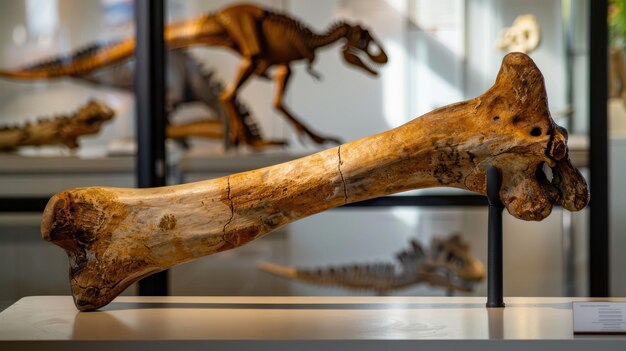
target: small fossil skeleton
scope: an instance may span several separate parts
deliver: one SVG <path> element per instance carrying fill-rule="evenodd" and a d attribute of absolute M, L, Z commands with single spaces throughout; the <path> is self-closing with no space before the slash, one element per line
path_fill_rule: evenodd
<path fill-rule="evenodd" d="M 186 50 L 182 49 L 167 50 L 166 81 L 167 85 L 166 108 L 169 116 L 183 105 L 198 102 L 210 109 L 217 117 L 215 123 L 206 118 L 201 119 L 201 123 L 191 125 L 187 123 L 180 125 L 168 123 L 176 132 L 176 139 L 185 142 L 187 138 L 193 136 L 214 139 L 225 139 L 228 118 L 219 97 L 224 88 L 223 84 L 218 80 L 213 71 L 208 69 Z M 88 45 L 69 55 L 65 55 L 47 59 L 42 62 L 28 66 L 20 70 L 5 72 L 0 71 L 0 77 L 23 79 L 38 79 L 55 77 L 54 71 L 61 65 L 66 65 L 71 62 L 94 59 L 95 55 L 120 43 L 115 42 L 107 44 L 99 43 Z M 79 70 L 66 74 L 76 79 L 121 90 L 133 92 L 135 61 L 132 55 L 129 59 L 121 62 L 115 61 L 103 66 L 86 70 Z M 235 110 L 242 120 L 241 128 L 246 140 L 253 144 L 274 145 L 285 145 L 283 141 L 264 140 L 259 126 L 249 109 L 239 98 L 235 98 L 232 103 Z M 215 125 L 219 122 L 224 130 L 220 133 L 206 133 L 208 124 Z M 22 73 L 36 71 L 40 73 L 30 76 Z M 190 128 L 194 125 L 200 127 L 200 131 L 195 131 Z"/>
<path fill-rule="evenodd" d="M 470 254 L 468 246 L 459 235 L 454 235 L 447 238 L 434 238 L 431 242 L 430 249 L 427 253 L 417 241 L 411 240 L 409 249 L 397 253 L 396 257 L 397 263 L 378 263 L 356 264 L 318 268 L 295 268 L 262 261 L 258 265 L 259 269 L 274 275 L 292 280 L 321 285 L 337 286 L 349 289 L 374 291 L 379 295 L 386 295 L 393 291 L 409 287 L 418 284 L 428 284 L 432 286 L 444 287 L 450 291 L 471 291 L 474 284 L 481 281 L 485 275 L 485 270 L 483 264 Z"/>
<path fill-rule="evenodd" d="M 103 124 L 111 120 L 114 116 L 114 111 L 103 103 L 92 100 L 72 114 L 49 118 L 41 118 L 33 123 L 26 123 L 20 126 L 6 126 L 0 127 L 0 150 L 14 150 L 20 147 L 27 146 L 60 145 L 64 145 L 70 149 L 74 149 L 78 147 L 78 138 L 84 135 L 90 135 L 97 134 L 100 130 Z"/>
<path fill-rule="evenodd" d="M 465 189 L 482 194 L 486 194 L 486 169 L 491 166 L 498 168 L 501 176 L 500 198 L 511 215 L 524 220 L 541 220 L 548 216 L 556 203 L 573 212 L 587 206 L 589 195 L 586 182 L 578 170 L 572 166 L 568 153 L 566 131 L 555 124 L 549 113 L 543 76 L 532 60 L 525 54 L 513 53 L 505 56 L 495 84 L 481 96 L 437 109 L 390 131 L 357 140 L 292 161 L 264 168 L 199 182 L 158 188 L 136 189 L 101 187 L 77 188 L 58 193 L 51 198 L 42 217 L 41 227 L 42 237 L 66 250 L 70 261 L 70 282 L 76 306 L 81 310 L 91 310 L 106 305 L 131 284 L 146 276 L 203 256 L 235 248 L 265 235 L 293 221 L 345 204 L 414 189 L 445 186 Z M 547 166 L 552 169 L 552 180 L 548 179 L 543 170 Z"/>
<path fill-rule="evenodd" d="M 518 16 L 514 21 L 512 26 L 503 30 L 500 34 L 496 47 L 500 50 L 508 50 L 508 52 L 520 52 L 528 54 L 533 51 L 539 46 L 541 39 L 541 29 L 534 15 L 530 14 Z"/>
<path fill-rule="evenodd" d="M 339 22 L 323 34 L 318 34 L 309 29 L 305 24 L 285 14 L 272 11 L 255 5 L 244 4 L 227 7 L 219 11 L 192 19 L 168 25 L 165 31 L 165 40 L 170 49 L 184 48 L 197 45 L 226 47 L 235 51 L 242 59 L 236 76 L 229 86 L 221 93 L 220 99 L 227 114 L 230 129 L 228 137 L 231 144 L 236 145 L 242 143 L 257 147 L 277 144 L 272 141 L 252 139 L 245 133 L 244 118 L 235 106 L 239 91 L 252 74 L 269 79 L 268 69 L 275 66 L 274 78 L 277 89 L 274 106 L 294 127 L 299 134 L 306 135 L 319 144 L 327 142 L 339 143 L 339 139 L 317 135 L 301 122 L 286 108 L 283 99 L 291 74 L 290 64 L 295 61 L 307 60 L 310 74 L 318 76 L 312 69 L 316 51 L 339 41 L 343 41 L 342 56 L 347 63 L 373 75 L 377 74 L 375 66 L 386 63 L 387 57 L 382 47 L 367 30 L 358 25 Z M 81 76 L 105 66 L 124 61 L 134 54 L 135 38 L 129 38 L 104 47 L 94 47 L 73 55 L 70 60 L 65 59 L 53 60 L 42 66 L 37 65 L 14 71 L 0 71 L 0 76 L 21 79 L 37 79 L 64 76 Z M 378 50 L 374 55 L 372 48 Z"/>

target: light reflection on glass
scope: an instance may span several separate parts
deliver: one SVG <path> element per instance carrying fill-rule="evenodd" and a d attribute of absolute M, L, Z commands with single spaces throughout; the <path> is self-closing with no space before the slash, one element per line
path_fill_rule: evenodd
<path fill-rule="evenodd" d="M 51 43 L 55 32 L 59 24 L 58 5 L 58 0 L 27 0 L 26 3 L 27 23 L 28 35 L 29 39 L 36 40 L 43 45 L 47 45 Z"/>

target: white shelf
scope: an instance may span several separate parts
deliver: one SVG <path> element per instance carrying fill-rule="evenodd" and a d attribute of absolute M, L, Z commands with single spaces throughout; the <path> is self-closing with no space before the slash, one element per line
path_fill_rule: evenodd
<path fill-rule="evenodd" d="M 573 336 L 571 302 L 589 300 L 570 298 L 506 298 L 506 309 L 486 309 L 484 297 L 120 297 L 98 312 L 77 312 L 70 296 L 24 297 L 0 314 L 0 349 L 15 350 L 32 348 L 43 349 L 87 349 L 150 350 L 220 349 L 226 347 L 230 350 L 358 350 L 403 349 L 420 350 L 519 350 L 622 350 L 626 349 L 626 336 Z M 614 298 L 610 301 L 626 301 L 626 298 Z"/>

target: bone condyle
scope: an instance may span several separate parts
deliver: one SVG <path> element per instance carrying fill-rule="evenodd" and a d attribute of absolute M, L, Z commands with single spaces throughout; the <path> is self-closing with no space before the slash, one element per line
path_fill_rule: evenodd
<path fill-rule="evenodd" d="M 95 187 L 73 189 L 56 194 L 49 202 L 44 212 L 41 227 L 43 238 L 64 248 L 69 255 L 71 288 L 78 310 L 91 310 L 106 305 L 131 284 L 148 275 L 203 256 L 237 247 L 261 237 L 290 222 L 345 204 L 412 189 L 445 186 L 465 189 L 482 194 L 486 192 L 486 168 L 496 166 L 502 174 L 500 197 L 511 215 L 524 220 L 541 220 L 548 216 L 556 202 L 571 210 L 581 210 L 590 199 L 585 180 L 569 161 L 566 132 L 554 123 L 549 112 L 542 74 L 530 58 L 520 52 L 506 55 L 494 86 L 479 97 L 437 109 L 390 131 L 354 141 L 290 162 L 207 181 L 150 189 L 130 189 Z M 551 182 L 542 171 L 545 165 L 551 167 L 554 174 Z"/>

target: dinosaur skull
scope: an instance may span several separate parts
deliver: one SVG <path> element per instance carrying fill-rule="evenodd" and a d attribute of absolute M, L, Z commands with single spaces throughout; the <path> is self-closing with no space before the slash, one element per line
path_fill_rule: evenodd
<path fill-rule="evenodd" d="M 347 36 L 347 41 L 342 51 L 345 61 L 352 65 L 360 68 L 373 75 L 377 75 L 376 66 L 387 63 L 387 56 L 382 46 L 377 40 L 373 38 L 369 31 L 356 24 L 355 26 L 352 26 Z M 378 52 L 373 52 L 374 49 Z"/>
<path fill-rule="evenodd" d="M 462 291 L 471 291 L 474 284 L 483 280 L 485 276 L 485 268 L 481 261 L 474 257 L 469 250 L 469 245 L 463 240 L 459 234 L 455 234 L 448 238 L 434 238 L 431 243 L 429 262 L 435 272 L 440 271 L 445 273 L 448 279 L 448 283 L 451 284 L 454 289 Z"/>
<path fill-rule="evenodd" d="M 473 191 L 485 193 L 485 169 L 490 165 L 497 167 L 501 172 L 500 198 L 511 214 L 525 220 L 541 220 L 548 216 L 557 202 L 570 211 L 578 211 L 585 207 L 589 200 L 589 194 L 585 180 L 577 169 L 573 167 L 569 159 L 567 144 L 567 131 L 555 124 L 549 112 L 543 76 L 532 60 L 524 54 L 513 53 L 506 56 L 495 83 L 491 89 L 473 102 L 476 116 L 472 120 L 472 125 L 464 128 L 481 131 L 476 137 L 468 139 L 473 146 L 472 157 L 476 157 L 477 165 L 465 180 L 465 187 Z M 549 166 L 552 179 L 544 172 Z"/>
<path fill-rule="evenodd" d="M 77 136 L 95 134 L 99 132 L 103 124 L 113 118 L 115 114 L 113 110 L 107 106 L 97 101 L 91 100 L 87 105 L 80 110 L 74 123 L 70 123 L 64 127 L 66 135 L 72 135 Z"/>

